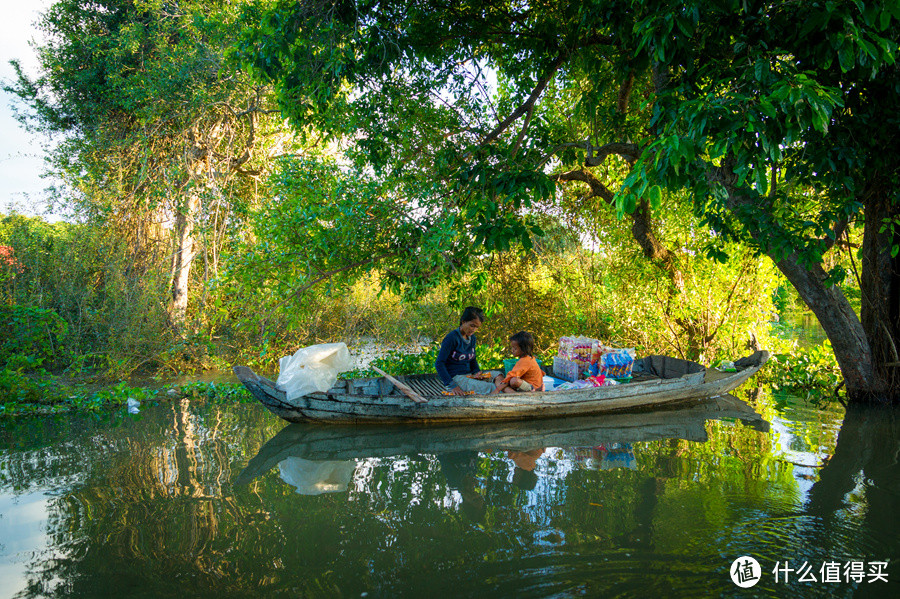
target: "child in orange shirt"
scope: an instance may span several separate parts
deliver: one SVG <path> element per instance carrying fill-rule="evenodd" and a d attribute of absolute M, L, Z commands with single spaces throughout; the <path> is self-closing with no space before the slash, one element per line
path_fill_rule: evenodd
<path fill-rule="evenodd" d="M 544 391 L 543 378 L 544 374 L 533 355 L 534 347 L 534 339 L 530 333 L 521 331 L 509 337 L 510 350 L 513 355 L 519 359 L 515 365 L 504 378 L 496 377 L 495 382 L 498 392 L 509 392 Z"/>

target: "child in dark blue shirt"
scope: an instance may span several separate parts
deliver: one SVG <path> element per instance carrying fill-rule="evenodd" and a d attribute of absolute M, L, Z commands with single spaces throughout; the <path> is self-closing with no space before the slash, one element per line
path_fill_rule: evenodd
<path fill-rule="evenodd" d="M 449 392 L 460 396 L 470 391 L 479 394 L 496 393 L 496 387 L 492 381 L 494 373 L 488 373 L 488 380 L 477 380 L 469 376 L 482 374 L 476 356 L 476 332 L 484 321 L 484 315 L 481 309 L 468 306 L 462 313 L 459 327 L 447 334 L 443 340 L 435 362 L 436 371 Z"/>

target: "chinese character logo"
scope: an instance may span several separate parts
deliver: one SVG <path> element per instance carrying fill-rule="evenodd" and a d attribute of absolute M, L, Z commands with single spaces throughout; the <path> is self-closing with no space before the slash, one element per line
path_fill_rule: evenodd
<path fill-rule="evenodd" d="M 759 582 L 762 571 L 760 564 L 754 558 L 747 556 L 743 556 L 736 559 L 732 564 L 730 570 L 731 578 L 734 584 L 742 588 L 748 588 L 753 586 Z"/>

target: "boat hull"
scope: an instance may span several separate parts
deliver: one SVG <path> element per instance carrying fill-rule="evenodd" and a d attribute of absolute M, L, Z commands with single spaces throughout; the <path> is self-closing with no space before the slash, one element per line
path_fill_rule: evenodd
<path fill-rule="evenodd" d="M 769 358 L 769 353 L 762 351 L 737 362 L 743 366 L 736 373 L 721 373 L 706 369 L 675 378 L 659 379 L 605 387 L 530 393 L 512 393 L 491 395 L 445 396 L 436 391 L 426 397 L 428 401 L 424 403 L 413 402 L 383 377 L 338 381 L 335 387 L 324 393 L 314 393 L 290 400 L 273 382 L 242 366 L 233 367 L 235 374 L 252 394 L 274 414 L 290 422 L 321 421 L 350 424 L 365 423 L 391 424 L 417 422 L 440 423 L 487 421 L 500 421 L 653 410 L 726 394 L 740 386 L 755 374 Z M 429 382 L 433 375 L 401 377 L 403 383 L 424 389 L 439 389 Z"/>

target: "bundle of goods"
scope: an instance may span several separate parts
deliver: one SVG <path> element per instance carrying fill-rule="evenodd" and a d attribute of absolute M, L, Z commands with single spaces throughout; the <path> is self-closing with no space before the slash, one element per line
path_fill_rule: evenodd
<path fill-rule="evenodd" d="M 575 362 L 580 362 L 586 365 L 590 363 L 593 350 L 600 345 L 599 341 L 595 339 L 584 337 L 561 337 L 559 343 L 558 357 Z"/>
<path fill-rule="evenodd" d="M 619 468 L 637 469 L 637 464 L 631 443 L 607 443 L 588 448 L 577 448 L 572 451 L 572 461 L 580 467 L 595 470 L 607 470 Z"/>
<path fill-rule="evenodd" d="M 558 356 L 553 357 L 553 373 L 554 377 L 571 382 L 579 380 L 584 372 L 585 366 L 583 363 L 569 360 Z"/>
<path fill-rule="evenodd" d="M 632 374 L 632 369 L 634 362 L 634 358 L 627 349 L 621 349 L 606 352 L 599 358 L 599 372 L 609 378 L 618 379 L 630 379 Z"/>
<path fill-rule="evenodd" d="M 614 348 L 603 345 L 599 340 L 586 337 L 561 337 L 559 344 L 559 351 L 553 362 L 553 372 L 556 377 L 571 382 L 575 382 L 590 376 L 599 377 L 605 376 L 609 379 L 630 380 L 635 356 L 634 348 Z"/>
<path fill-rule="evenodd" d="M 585 337 L 560 337 L 558 355 L 553 358 L 553 372 L 555 377 L 571 382 L 581 379 L 590 365 L 592 353 L 601 345 L 598 340 Z"/>
<path fill-rule="evenodd" d="M 599 374 L 599 376 L 592 376 L 585 379 L 572 382 L 566 382 L 554 388 L 560 390 L 582 389 L 592 387 L 604 387 L 619 384 L 614 380 Z"/>

